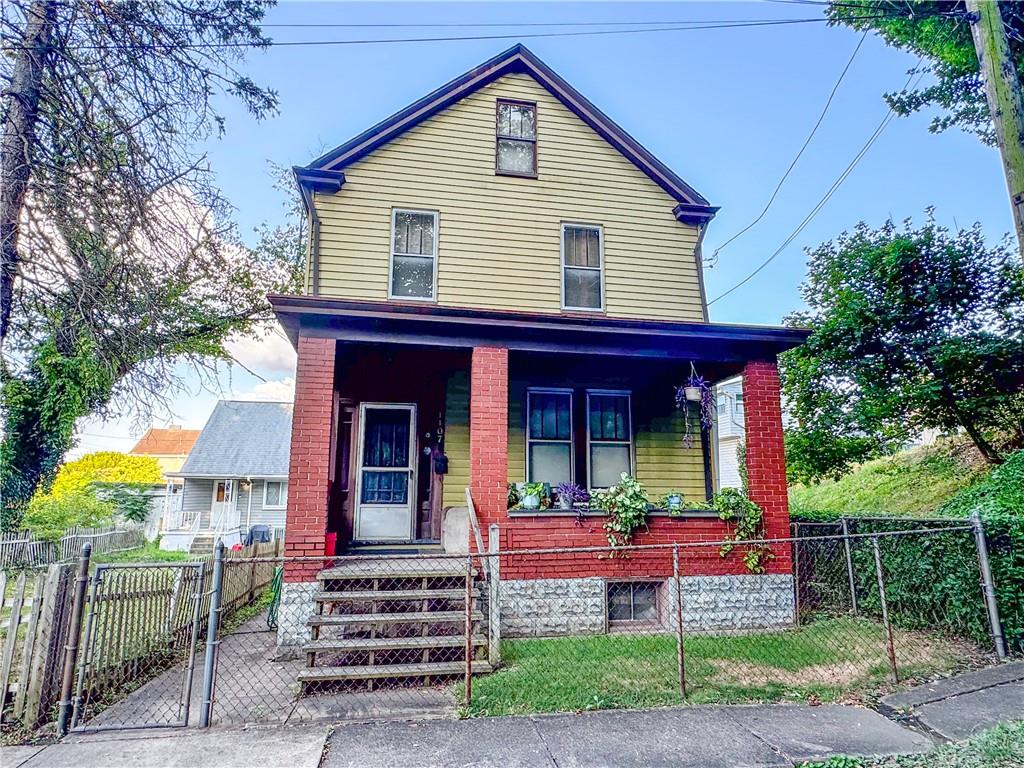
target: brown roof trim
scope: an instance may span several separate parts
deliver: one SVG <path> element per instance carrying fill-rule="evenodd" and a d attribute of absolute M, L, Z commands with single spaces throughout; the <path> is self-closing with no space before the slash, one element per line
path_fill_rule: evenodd
<path fill-rule="evenodd" d="M 608 318 L 604 316 L 585 316 L 445 307 L 434 305 L 405 305 L 310 296 L 270 295 L 269 300 L 294 345 L 300 334 L 331 337 L 343 340 L 412 343 L 460 347 L 492 343 L 513 349 L 603 353 L 640 356 L 689 357 L 697 354 L 706 359 L 740 360 L 773 358 L 779 353 L 803 343 L 810 334 L 809 330 L 768 326 Z"/>

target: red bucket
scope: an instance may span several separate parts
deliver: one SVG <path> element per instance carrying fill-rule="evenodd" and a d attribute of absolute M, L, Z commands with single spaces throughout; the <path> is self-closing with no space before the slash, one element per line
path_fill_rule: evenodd
<path fill-rule="evenodd" d="M 329 557 L 333 557 L 336 553 L 337 537 L 337 533 L 328 531 L 325 535 L 325 549 L 324 554 Z"/>

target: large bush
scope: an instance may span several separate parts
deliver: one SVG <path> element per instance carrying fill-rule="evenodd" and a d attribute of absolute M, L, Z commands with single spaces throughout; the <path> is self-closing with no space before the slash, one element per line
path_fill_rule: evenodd
<path fill-rule="evenodd" d="M 60 539 L 70 527 L 100 527 L 113 523 L 117 507 L 113 502 L 99 498 L 93 489 L 88 488 L 59 496 L 48 495 L 34 497 L 27 507 L 23 520 L 23 526 L 41 538 L 52 540 Z"/>

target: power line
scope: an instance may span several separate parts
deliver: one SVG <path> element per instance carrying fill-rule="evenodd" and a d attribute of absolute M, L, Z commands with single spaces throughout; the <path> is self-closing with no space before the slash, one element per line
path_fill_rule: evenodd
<path fill-rule="evenodd" d="M 825 194 L 783 243 L 755 269 L 740 281 L 707 303 L 712 305 L 733 292 L 748 282 L 765 268 L 795 240 L 807 225 L 811 222 L 848 177 L 896 114 L 891 106 L 887 113 L 870 137 Z M 916 74 L 918 83 L 923 77 L 923 73 L 918 73 L 918 69 L 924 60 L 923 55 L 911 73 L 905 85 L 904 90 L 910 87 Z"/>
<path fill-rule="evenodd" d="M 685 26 L 672 26 L 653 28 L 569 31 L 561 32 L 528 32 L 520 34 L 428 37 L 343 40 L 281 41 L 268 40 L 264 43 L 240 42 L 215 42 L 207 43 L 193 42 L 160 44 L 156 43 L 80 45 L 71 45 L 67 47 L 77 50 L 149 50 L 163 52 L 174 50 L 202 50 L 206 49 L 360 45 L 408 43 L 473 41 L 616 35 L 657 33 L 683 31 L 765 27 L 786 25 L 829 22 L 826 17 L 818 18 L 788 19 L 710 23 L 692 22 Z M 25 49 L 23 45 L 13 45 L 0 48 L 5 51 Z M 887 15 L 862 18 L 891 18 Z"/>
<path fill-rule="evenodd" d="M 731 243 L 747 232 L 762 220 L 772 205 L 782 187 L 813 138 L 821 125 L 829 109 L 840 86 L 844 80 L 865 40 L 868 34 L 867 29 L 862 35 L 829 95 L 822 111 L 803 144 L 774 189 L 764 208 L 756 218 L 739 231 L 729 238 L 713 252 L 710 266 L 714 265 L 720 252 Z"/>

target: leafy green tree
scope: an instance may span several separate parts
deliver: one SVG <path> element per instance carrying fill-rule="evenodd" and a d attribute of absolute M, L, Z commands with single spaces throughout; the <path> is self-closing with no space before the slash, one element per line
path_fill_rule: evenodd
<path fill-rule="evenodd" d="M 1024 443 L 1024 273 L 1006 242 L 987 248 L 979 225 L 953 234 L 930 219 L 918 230 L 909 221 L 900 229 L 890 221 L 876 231 L 863 224 L 810 252 L 808 275 L 800 290 L 809 310 L 788 316 L 787 324 L 812 328 L 808 343 L 781 356 L 783 389 L 805 446 L 814 445 L 798 458 L 806 470 L 800 479 L 840 472 L 850 462 L 895 445 L 923 429 L 964 430 L 987 461 L 998 464 L 1003 458 L 999 442 Z"/>
<path fill-rule="evenodd" d="M 46 496 L 61 497 L 76 494 L 96 483 L 111 484 L 158 484 L 164 481 L 157 461 L 154 457 L 110 451 L 103 451 L 87 454 L 74 461 L 63 463 L 58 472 Z"/>
<path fill-rule="evenodd" d="M 238 70 L 247 51 L 268 44 L 259 25 L 269 4 L 258 0 L 143 0 L 96 3 L 91 0 L 8 0 L 0 26 L 3 121 L 0 125 L 0 175 L 4 180 L 0 204 L 0 325 L 3 440 L 0 444 L 0 526 L 13 528 L 40 485 L 46 490 L 71 443 L 76 419 L 112 408 L 145 418 L 173 392 L 184 368 L 210 378 L 228 357 L 224 343 L 233 336 L 250 333 L 271 317 L 265 293 L 294 288 L 298 256 L 265 238 L 252 251 L 241 244 L 199 142 L 222 135 L 227 122 L 217 108 L 233 96 L 257 119 L 276 109 L 276 95 L 254 83 Z"/>
<path fill-rule="evenodd" d="M 72 493 L 59 496 L 47 495 L 35 497 L 27 506 L 23 521 L 24 527 L 44 539 L 53 540 L 60 539 L 71 527 L 101 527 L 113 523 L 117 508 L 114 502 L 99 498 L 93 489 L 81 489 Z"/>
<path fill-rule="evenodd" d="M 918 71 L 932 75 L 935 81 L 922 87 L 886 94 L 885 99 L 897 114 L 905 116 L 937 107 L 941 112 L 931 121 L 931 130 L 937 133 L 956 126 L 981 138 L 986 144 L 995 145 L 995 136 L 970 27 L 966 19 L 967 9 L 963 2 L 906 0 L 833 0 L 826 12 L 832 22 L 860 30 L 869 29 L 877 33 L 890 45 L 923 58 Z M 1012 58 L 1016 63 L 1017 75 L 1024 84 L 1024 10 L 1021 3 L 1002 2 Z"/>

